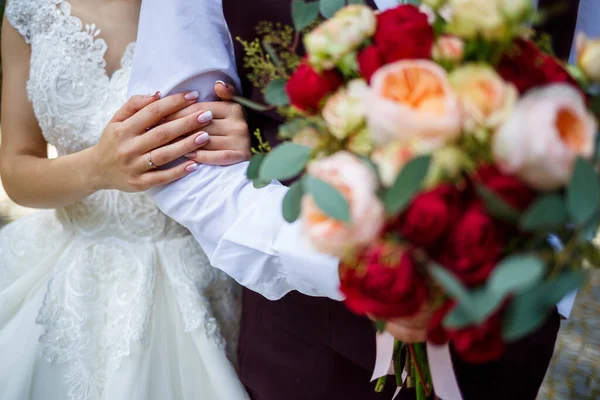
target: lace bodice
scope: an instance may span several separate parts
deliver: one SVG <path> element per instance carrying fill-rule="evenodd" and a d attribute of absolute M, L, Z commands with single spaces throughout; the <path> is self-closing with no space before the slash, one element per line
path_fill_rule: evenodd
<path fill-rule="evenodd" d="M 225 275 L 211 267 L 205 255 L 188 232 L 166 216 L 143 194 L 131 194 L 114 191 L 100 191 L 82 201 L 56 211 L 55 222 L 44 226 L 60 226 L 60 237 L 71 237 L 52 275 L 38 321 L 46 330 L 41 340 L 44 345 L 44 357 L 50 362 L 73 364 L 72 375 L 67 378 L 71 385 L 71 399 L 99 399 L 107 374 L 119 367 L 122 357 L 128 356 L 131 341 L 144 342 L 153 301 L 152 293 L 157 275 L 165 276 L 173 287 L 188 331 L 203 327 L 207 335 L 220 344 L 224 344 L 218 325 L 226 324 L 223 334 L 230 345 L 235 343 L 237 312 L 234 286 Z M 95 24 L 83 26 L 81 20 L 71 14 L 70 3 L 62 0 L 9 0 L 6 12 L 9 21 L 31 47 L 31 61 L 27 92 L 45 140 L 56 147 L 60 156 L 83 150 L 98 141 L 107 122 L 125 102 L 134 45 L 130 44 L 122 58 L 120 67 L 110 78 L 107 74 L 105 56 L 107 46 Z M 26 230 L 35 235 L 36 230 L 24 223 L 9 225 L 0 241 L 0 291 L 22 273 L 19 262 L 28 256 L 22 236 Z M 36 248 L 40 255 L 58 250 L 45 232 L 45 238 Z"/>

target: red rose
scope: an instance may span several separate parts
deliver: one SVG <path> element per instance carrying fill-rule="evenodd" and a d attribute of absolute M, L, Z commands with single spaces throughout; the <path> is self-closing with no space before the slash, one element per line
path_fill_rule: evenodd
<path fill-rule="evenodd" d="M 311 66 L 306 63 L 302 63 L 291 77 L 286 86 L 286 91 L 293 106 L 305 111 L 313 111 L 318 110 L 321 102 L 324 97 L 334 91 L 342 85 L 343 81 L 337 72 L 333 71 L 325 71 L 320 74 L 314 70 Z"/>
<path fill-rule="evenodd" d="M 501 357 L 505 349 L 505 344 L 501 335 L 502 321 L 501 317 L 502 313 L 502 309 L 494 314 L 490 318 L 480 325 L 476 326 L 470 326 L 458 329 L 447 328 L 443 326 L 443 321 L 448 314 L 454 307 L 456 303 L 452 300 L 448 300 L 439 308 L 434 313 L 428 327 L 427 336 L 427 340 L 432 343 L 438 345 L 442 345 L 450 341 L 457 354 L 464 360 L 470 363 L 482 363 L 496 360 Z"/>
<path fill-rule="evenodd" d="M 521 94 L 534 87 L 545 85 L 551 83 L 568 83 L 578 87 L 577 83 L 566 70 L 555 58 L 548 54 L 543 53 L 532 41 L 526 40 L 517 40 L 514 45 L 503 57 L 499 65 L 498 70 L 499 74 L 506 80 L 514 84 Z"/>
<path fill-rule="evenodd" d="M 520 211 L 527 209 L 536 196 L 536 192 L 532 189 L 524 184 L 516 177 L 504 174 L 494 166 L 490 165 L 479 168 L 475 175 L 475 180 L 482 184 L 514 208 Z"/>
<path fill-rule="evenodd" d="M 414 261 L 411 253 L 391 244 L 379 243 L 366 250 L 360 257 L 358 268 L 346 268 L 342 265 L 341 290 L 346 297 L 345 304 L 350 310 L 359 315 L 369 315 L 387 319 L 414 316 L 428 299 L 428 291 L 426 282 Z"/>
<path fill-rule="evenodd" d="M 390 9 L 377 15 L 377 29 L 374 36 L 374 41 L 376 46 L 386 63 L 407 59 L 426 59 L 430 58 L 434 41 L 434 31 L 428 21 L 428 17 L 416 7 L 411 5 L 401 5 L 395 8 Z"/>
<path fill-rule="evenodd" d="M 359 66 L 360 74 L 369 82 L 374 73 L 381 67 L 385 64 L 385 62 L 382 57 L 379 51 L 375 45 L 372 45 L 367 47 L 357 55 L 357 61 Z"/>
<path fill-rule="evenodd" d="M 464 361 L 475 364 L 485 363 L 497 360 L 504 354 L 505 348 L 505 343 L 502 337 L 502 312 L 497 312 L 480 325 L 467 327 L 458 329 L 447 329 L 447 335 L 455 351 Z"/>
<path fill-rule="evenodd" d="M 501 255 L 505 242 L 506 229 L 502 224 L 497 222 L 487 214 L 483 205 L 479 203 L 473 203 L 461 217 L 458 223 L 451 233 L 448 240 L 440 251 L 439 262 L 450 270 L 465 284 L 469 286 L 476 286 L 485 282 Z"/>
<path fill-rule="evenodd" d="M 460 215 L 462 208 L 461 194 L 457 188 L 451 185 L 444 184 L 428 191 L 422 192 L 416 196 L 399 220 L 399 232 L 402 237 L 417 246 L 425 248 L 435 244 L 450 231 L 455 224 Z"/>

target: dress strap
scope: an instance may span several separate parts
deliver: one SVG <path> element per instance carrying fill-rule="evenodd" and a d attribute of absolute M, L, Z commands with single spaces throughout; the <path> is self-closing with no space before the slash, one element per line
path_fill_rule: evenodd
<path fill-rule="evenodd" d="M 24 38 L 27 44 L 30 44 L 32 37 L 32 27 L 35 15 L 39 8 L 39 0 L 9 0 L 5 10 L 6 17 L 9 22 Z"/>

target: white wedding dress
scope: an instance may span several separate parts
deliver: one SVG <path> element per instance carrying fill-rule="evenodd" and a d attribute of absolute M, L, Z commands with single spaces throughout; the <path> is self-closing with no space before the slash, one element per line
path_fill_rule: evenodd
<path fill-rule="evenodd" d="M 42 211 L 16 221 L 0 231 L 0 400 L 244 400 L 247 396 L 232 367 L 239 323 L 239 292 L 231 279 L 212 267 L 195 240 L 186 230 L 167 217 L 143 194 L 128 194 L 116 191 L 101 191 L 73 205 L 53 211 Z M 76 152 L 95 144 L 109 119 L 125 101 L 134 44 L 130 45 L 122 60 L 122 67 L 111 77 L 107 76 L 104 57 L 106 46 L 95 26 L 83 26 L 79 19 L 71 15 L 69 2 L 60 0 L 10 0 L 6 12 L 9 21 L 31 46 L 30 76 L 27 91 L 45 139 L 57 148 L 60 155 Z"/>

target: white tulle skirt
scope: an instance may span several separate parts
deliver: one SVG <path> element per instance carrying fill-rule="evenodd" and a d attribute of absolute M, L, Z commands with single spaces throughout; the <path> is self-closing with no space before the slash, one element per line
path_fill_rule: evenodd
<path fill-rule="evenodd" d="M 80 238 L 52 213 L 42 212 L 19 220 L 0 231 L 0 283 L 0 400 L 236 400 L 248 398 L 222 345 L 215 339 L 209 323 L 190 324 L 181 308 L 198 306 L 190 299 L 198 298 L 210 303 L 210 296 L 206 290 L 199 296 L 187 296 L 180 294 L 191 289 L 181 284 L 182 277 L 173 272 L 179 269 L 168 267 L 169 262 L 198 263 L 193 257 L 179 259 L 178 250 L 193 245 L 189 237 L 179 237 L 159 243 L 132 243 L 130 249 L 142 271 L 152 270 L 149 302 L 139 301 L 144 296 L 125 285 L 137 278 L 138 274 L 120 276 L 125 281 L 114 285 L 115 277 L 123 268 L 118 257 L 119 251 L 109 251 L 115 258 L 87 258 L 86 270 L 95 263 L 93 275 L 63 280 L 59 279 L 61 266 L 80 263 L 85 249 L 110 249 L 114 242 L 109 240 L 103 247 L 98 238 Z M 102 303 L 94 303 L 95 310 L 87 314 L 69 309 L 82 303 L 82 296 L 86 301 L 102 299 Z M 130 304 L 113 301 L 121 295 L 127 301 L 135 301 L 136 307 L 125 308 Z M 108 296 L 98 296 L 98 287 L 108 290 L 117 289 Z M 131 335 L 132 340 L 120 341 L 123 335 Z M 137 325 L 135 315 L 144 316 Z M 130 299 L 125 296 L 131 291 L 135 296 Z M 139 260 L 154 260 L 145 265 Z M 111 312 L 115 304 L 123 306 Z M 77 260 L 72 260 L 72 255 L 79 254 Z M 145 257 L 142 252 L 154 252 Z"/>

